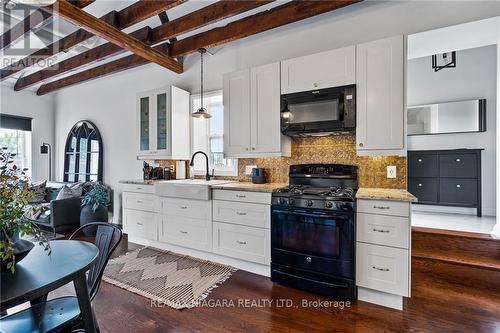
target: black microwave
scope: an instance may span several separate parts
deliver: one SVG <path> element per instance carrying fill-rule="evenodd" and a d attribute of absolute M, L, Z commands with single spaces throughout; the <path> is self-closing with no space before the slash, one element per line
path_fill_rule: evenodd
<path fill-rule="evenodd" d="M 322 89 L 281 95 L 281 108 L 280 112 L 281 120 L 281 131 L 284 135 L 291 136 L 315 136 L 328 135 L 340 132 L 354 132 L 356 127 L 355 84 L 346 86 Z"/>

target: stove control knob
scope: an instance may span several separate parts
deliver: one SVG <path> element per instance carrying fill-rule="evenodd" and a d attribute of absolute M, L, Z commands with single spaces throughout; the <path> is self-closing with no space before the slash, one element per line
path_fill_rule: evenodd
<path fill-rule="evenodd" d="M 294 202 L 292 198 L 291 197 L 288 201 L 288 205 L 293 205 L 293 201 Z"/>
<path fill-rule="evenodd" d="M 311 200 L 307 200 L 305 203 L 307 207 L 311 207 L 313 205 L 313 201 Z"/>
<path fill-rule="evenodd" d="M 287 202 L 285 198 L 280 198 L 279 200 L 279 204 L 283 205 L 287 203 L 285 202 Z"/>
<path fill-rule="evenodd" d="M 333 208 L 333 202 L 330 201 L 326 201 L 325 203 L 325 207 L 328 208 Z"/>

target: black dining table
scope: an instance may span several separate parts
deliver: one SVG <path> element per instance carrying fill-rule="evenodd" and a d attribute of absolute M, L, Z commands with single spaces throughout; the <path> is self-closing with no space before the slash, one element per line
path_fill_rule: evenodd
<path fill-rule="evenodd" d="M 3 311 L 28 301 L 33 302 L 44 298 L 50 292 L 70 282 L 74 283 L 77 298 L 86 332 L 97 332 L 96 323 L 93 317 L 86 278 L 86 273 L 92 266 L 96 260 L 99 253 L 98 248 L 93 244 L 88 242 L 72 240 L 55 240 L 50 242 L 51 252 L 50 256 L 38 243 L 23 260 L 16 264 L 15 272 L 5 271 L 1 272 L 0 310 Z"/>

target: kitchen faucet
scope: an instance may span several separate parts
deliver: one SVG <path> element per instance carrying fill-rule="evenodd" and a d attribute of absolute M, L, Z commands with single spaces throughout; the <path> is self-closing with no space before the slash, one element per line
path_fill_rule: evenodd
<path fill-rule="evenodd" d="M 214 175 L 214 170 L 212 170 L 212 175 L 209 174 L 209 159 L 207 155 L 207 154 L 202 151 L 198 151 L 193 154 L 189 165 L 192 167 L 194 166 L 194 159 L 197 154 L 202 154 L 205 156 L 206 162 L 206 173 L 205 177 L 206 181 L 210 181 L 211 177 L 215 176 Z"/>

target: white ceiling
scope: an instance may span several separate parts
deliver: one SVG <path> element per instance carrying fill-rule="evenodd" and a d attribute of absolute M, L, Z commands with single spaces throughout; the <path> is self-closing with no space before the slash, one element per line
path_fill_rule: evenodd
<path fill-rule="evenodd" d="M 198 33 L 212 29 L 216 27 L 223 26 L 228 23 L 273 7 L 283 4 L 291 0 L 279 0 L 221 21 L 203 27 L 186 34 L 178 36 L 178 39 L 182 39 Z M 112 10 L 121 10 L 136 1 L 98 0 L 85 8 L 84 10 L 93 15 L 99 17 L 107 13 Z M 216 2 L 212 0 L 192 0 L 186 2 L 167 11 L 169 19 L 172 20 Z M 46 30 L 54 34 L 54 41 L 77 30 L 77 27 L 59 18 L 55 18 L 45 26 Z M 107 42 L 98 37 L 94 37 L 77 46 L 65 53 L 61 53 L 52 58 L 55 63 L 71 57 L 88 49 Z M 0 26 L 3 28 L 2 33 L 8 30 L 6 23 L 3 19 L 5 14 L 11 15 L 11 26 L 15 23 L 19 22 L 22 18 L 19 14 L 20 10 L 7 11 L 3 8 L 0 8 Z M 129 33 L 146 26 L 155 27 L 161 25 L 158 15 L 150 18 L 123 30 L 125 32 Z M 13 86 L 19 77 L 35 72 L 44 67 L 42 66 L 32 66 L 16 74 L 3 82 L 9 85 Z M 85 66 L 56 78 L 58 79 L 71 74 L 88 69 L 119 58 L 129 55 L 131 53 L 128 52 L 103 60 L 89 66 Z M 30 44 L 32 48 L 42 48 L 45 44 L 32 32 L 25 38 L 30 38 Z M 11 48 L 16 48 L 23 47 L 23 40 L 11 45 Z M 0 51 L 0 64 L 4 64 L 6 56 L 3 51 Z M 41 84 L 29 88 L 36 91 Z M 9 61 L 12 56 L 8 56 Z"/>

